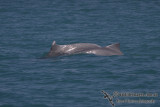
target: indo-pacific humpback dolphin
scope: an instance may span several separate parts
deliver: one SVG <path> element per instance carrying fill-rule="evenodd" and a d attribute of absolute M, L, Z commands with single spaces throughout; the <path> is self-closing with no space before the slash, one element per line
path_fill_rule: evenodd
<path fill-rule="evenodd" d="M 118 43 L 109 45 L 105 47 L 102 47 L 96 44 L 88 43 L 80 43 L 65 45 L 57 45 L 55 41 L 53 41 L 50 51 L 47 56 L 50 57 L 58 56 L 63 55 L 79 54 L 80 53 L 93 54 L 103 56 L 119 55 L 123 55 L 123 54 L 120 50 L 120 44 Z"/>

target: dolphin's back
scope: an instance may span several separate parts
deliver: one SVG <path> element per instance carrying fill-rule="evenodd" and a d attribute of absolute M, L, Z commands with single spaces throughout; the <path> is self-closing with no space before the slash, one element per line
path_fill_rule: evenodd
<path fill-rule="evenodd" d="M 120 44 L 119 43 L 110 45 L 105 47 L 102 47 L 96 44 L 88 43 L 80 43 L 65 45 L 57 45 L 55 41 L 53 41 L 52 46 L 49 53 L 48 52 L 48 57 L 54 56 L 65 55 L 75 54 L 82 53 L 92 54 L 104 56 L 119 55 L 123 55 L 122 51 L 121 53 L 119 46 L 120 48 Z"/>
<path fill-rule="evenodd" d="M 80 53 L 82 53 L 92 49 L 99 48 L 100 48 L 100 46 L 96 44 L 86 43 L 78 43 L 76 44 L 63 45 L 59 45 L 61 50 L 66 54 Z"/>

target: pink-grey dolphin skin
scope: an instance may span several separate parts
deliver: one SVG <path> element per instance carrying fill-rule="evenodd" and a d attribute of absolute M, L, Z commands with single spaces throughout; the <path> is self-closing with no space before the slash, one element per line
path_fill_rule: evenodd
<path fill-rule="evenodd" d="M 96 44 L 88 43 L 80 43 L 65 45 L 57 45 L 55 41 L 53 41 L 50 51 L 47 56 L 50 57 L 58 56 L 63 55 L 69 55 L 83 53 L 89 54 L 93 54 L 103 56 L 119 55 L 123 55 L 123 54 L 120 50 L 120 44 L 118 43 L 109 45 L 105 47 L 102 47 Z"/>

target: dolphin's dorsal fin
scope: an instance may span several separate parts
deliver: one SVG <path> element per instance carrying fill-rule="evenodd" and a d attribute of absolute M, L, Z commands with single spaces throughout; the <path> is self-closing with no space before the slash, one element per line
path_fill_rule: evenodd
<path fill-rule="evenodd" d="M 115 43 L 117 44 L 112 44 L 108 46 L 105 47 L 108 48 L 114 51 L 115 53 L 116 51 L 116 55 L 123 55 L 123 54 L 120 50 L 120 43 Z"/>
<path fill-rule="evenodd" d="M 53 41 L 52 44 L 52 46 L 56 45 L 56 41 Z"/>
<path fill-rule="evenodd" d="M 118 43 L 114 44 L 112 44 L 108 46 L 106 46 L 106 48 L 117 49 L 119 50 L 120 48 L 120 44 Z"/>
<path fill-rule="evenodd" d="M 52 43 L 51 50 L 55 48 L 57 45 L 56 46 L 56 41 L 53 41 Z"/>

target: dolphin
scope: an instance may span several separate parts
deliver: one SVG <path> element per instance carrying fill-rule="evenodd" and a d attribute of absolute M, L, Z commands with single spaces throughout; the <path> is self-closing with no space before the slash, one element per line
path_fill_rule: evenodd
<path fill-rule="evenodd" d="M 109 45 L 105 47 L 102 47 L 96 44 L 88 43 L 79 43 L 64 45 L 58 45 L 57 46 L 56 41 L 53 41 L 51 48 L 47 56 L 48 57 L 53 57 L 57 56 L 66 55 L 78 54 L 82 53 L 89 54 L 93 54 L 101 56 L 106 56 L 119 55 L 123 55 L 123 54 L 120 50 L 120 44 L 118 43 Z"/>

